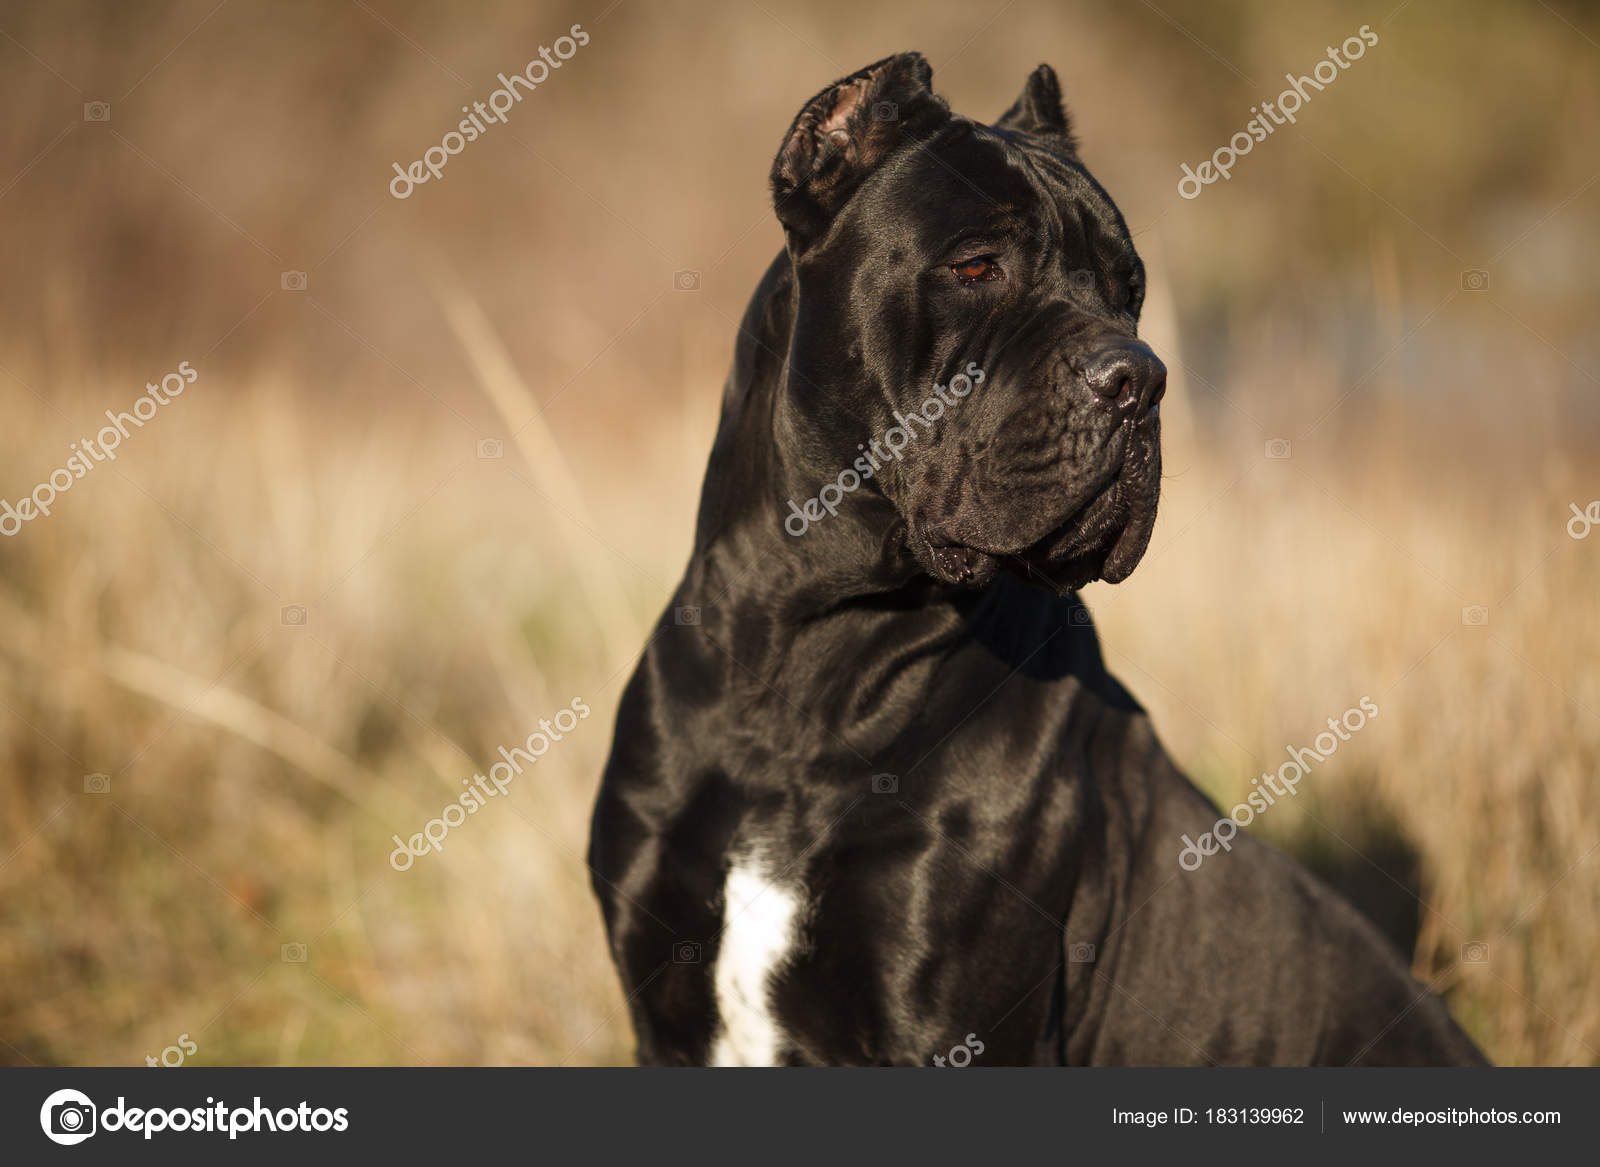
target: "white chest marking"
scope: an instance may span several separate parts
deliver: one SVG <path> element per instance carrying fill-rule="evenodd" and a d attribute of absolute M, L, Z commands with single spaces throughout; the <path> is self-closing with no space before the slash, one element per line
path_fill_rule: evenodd
<path fill-rule="evenodd" d="M 722 1066 L 775 1065 L 782 1045 L 781 1034 L 772 1012 L 771 977 L 788 957 L 795 944 L 801 905 L 798 889 L 774 882 L 757 856 L 737 860 L 725 879 L 723 928 L 714 974 L 715 997 L 721 1023 L 712 1049 L 711 1064 Z"/>

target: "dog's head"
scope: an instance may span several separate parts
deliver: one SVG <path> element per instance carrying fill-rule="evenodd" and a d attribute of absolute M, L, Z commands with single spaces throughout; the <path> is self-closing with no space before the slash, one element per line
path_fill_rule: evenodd
<path fill-rule="evenodd" d="M 799 289 L 795 339 L 780 423 L 793 428 L 836 497 L 871 480 L 898 513 L 893 532 L 924 570 L 944 583 L 981 586 L 1003 566 L 1066 588 L 1097 578 L 1120 582 L 1133 570 L 1148 543 L 1156 512 L 1160 470 L 1158 405 L 1165 387 L 1165 366 L 1135 334 L 1144 292 L 1144 270 L 1119 211 L 1078 159 L 1054 73 L 1043 65 L 1028 78 L 1016 103 L 989 127 L 951 113 L 930 88 L 931 70 L 920 55 L 908 52 L 877 63 L 829 87 L 800 110 L 771 171 L 775 208 L 785 229 Z"/>

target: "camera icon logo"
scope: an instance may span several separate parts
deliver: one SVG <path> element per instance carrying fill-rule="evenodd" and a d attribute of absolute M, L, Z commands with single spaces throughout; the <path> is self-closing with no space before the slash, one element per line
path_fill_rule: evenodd
<path fill-rule="evenodd" d="M 673 286 L 676 290 L 685 291 L 699 290 L 701 286 L 701 273 L 697 270 L 685 269 L 674 272 L 673 281 Z"/>
<path fill-rule="evenodd" d="M 1461 286 L 1464 291 L 1478 291 L 1487 290 L 1490 286 L 1490 277 L 1487 271 L 1480 269 L 1469 269 L 1462 272 L 1461 279 Z"/>
<path fill-rule="evenodd" d="M 1466 626 L 1486 626 L 1489 622 L 1489 613 L 1487 607 L 1480 605 L 1471 605 L 1462 608 L 1462 623 Z"/>
<path fill-rule="evenodd" d="M 698 942 L 692 941 L 679 941 L 674 944 L 672 952 L 672 959 L 674 963 L 683 964 L 696 964 L 701 962 L 702 945 Z"/>
<path fill-rule="evenodd" d="M 1487 963 L 1489 959 L 1489 943 L 1481 941 L 1470 941 L 1463 944 L 1461 948 L 1461 963 Z"/>
<path fill-rule="evenodd" d="M 86 775 L 84 779 L 84 792 L 88 794 L 108 794 L 110 790 L 111 780 L 110 776 L 104 773 L 97 772 Z"/>
<path fill-rule="evenodd" d="M 1094 293 L 1096 286 L 1096 279 L 1093 271 L 1086 269 L 1076 269 L 1068 274 L 1068 282 L 1073 291 L 1081 293 Z"/>
<path fill-rule="evenodd" d="M 51 1141 L 61 1145 L 76 1145 L 95 1134 L 97 1127 L 97 1107 L 85 1094 L 70 1088 L 52 1092 L 43 1103 L 40 1113 L 41 1128 Z"/>
<path fill-rule="evenodd" d="M 1068 951 L 1068 958 L 1070 963 L 1094 963 L 1096 956 L 1096 949 L 1094 944 L 1082 942 L 1070 944 Z"/>
<path fill-rule="evenodd" d="M 894 794 L 898 792 L 898 777 L 891 773 L 879 773 L 872 776 L 870 780 L 870 789 L 873 794 Z"/>
<path fill-rule="evenodd" d="M 1281 438 L 1276 438 L 1265 441 L 1264 455 L 1267 459 L 1276 460 L 1286 460 L 1291 458 L 1291 443 L 1289 439 Z"/>
<path fill-rule="evenodd" d="M 881 101 L 874 104 L 871 108 L 871 116 L 874 121 L 886 122 L 898 120 L 898 106 L 895 102 Z"/>
<path fill-rule="evenodd" d="M 282 945 L 280 951 L 280 960 L 285 963 L 306 963 L 308 955 L 308 949 L 306 944 L 302 942 L 291 942 Z"/>
<path fill-rule="evenodd" d="M 280 616 L 282 624 L 289 627 L 304 627 L 307 623 L 307 609 L 298 605 L 288 605 L 281 609 Z"/>
<path fill-rule="evenodd" d="M 490 460 L 499 459 L 504 456 L 504 444 L 501 439 L 493 438 L 478 439 L 476 446 L 476 456 L 478 460 Z"/>
<path fill-rule="evenodd" d="M 291 270 L 281 273 L 280 284 L 282 290 L 292 292 L 303 292 L 307 290 L 308 279 L 305 271 Z"/>
<path fill-rule="evenodd" d="M 697 606 L 682 606 L 674 608 L 674 624 L 681 626 L 701 626 L 701 609 Z"/>
<path fill-rule="evenodd" d="M 83 120 L 87 122 L 107 122 L 111 120 L 111 107 L 109 103 L 97 101 L 92 101 L 83 104 Z"/>

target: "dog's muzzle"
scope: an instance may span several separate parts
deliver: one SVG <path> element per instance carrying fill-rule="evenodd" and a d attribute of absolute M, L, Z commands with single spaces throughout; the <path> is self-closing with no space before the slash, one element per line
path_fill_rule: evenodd
<path fill-rule="evenodd" d="M 1100 577 L 1116 583 L 1131 573 L 1149 542 L 1159 490 L 1159 408 L 1166 389 L 1166 366 L 1142 340 L 1120 337 L 1092 346 L 1085 357 L 1055 359 L 1053 377 L 1029 376 L 1021 383 L 1044 384 L 994 436 L 983 453 L 963 459 L 970 482 L 934 480 L 926 484 L 930 498 L 958 501 L 912 525 L 914 552 L 936 579 L 959 586 L 984 586 L 1003 565 L 1058 586 L 1073 587 Z"/>

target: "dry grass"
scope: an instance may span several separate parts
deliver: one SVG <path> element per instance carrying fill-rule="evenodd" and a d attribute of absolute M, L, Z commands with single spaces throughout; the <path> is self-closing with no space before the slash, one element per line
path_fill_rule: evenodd
<path fill-rule="evenodd" d="M 462 442 L 439 442 L 415 426 L 363 423 L 361 447 L 334 439 L 268 384 L 219 401 L 202 381 L 138 438 L 141 474 L 102 466 L 8 549 L 0 627 L 7 732 L 1 793 L 8 832 L 0 958 L 9 988 L 0 1025 L 13 1060 L 132 1062 L 190 1032 L 207 1062 L 540 1062 L 621 1058 L 625 1050 L 613 1011 L 619 1003 L 582 862 L 587 813 L 626 659 L 610 654 L 599 616 L 631 647 L 643 641 L 662 583 L 635 574 L 620 609 L 599 613 L 576 580 L 585 554 L 619 588 L 607 542 L 544 501 L 540 471 L 513 460 L 479 461 Z M 462 781 L 579 694 L 597 712 L 485 810 L 404 875 L 389 868 L 390 833 L 410 836 L 454 798 Z M 660 468 L 682 480 L 659 493 L 670 516 L 630 553 L 663 568 L 682 548 L 693 493 L 683 466 Z M 83 774 L 109 772 L 110 794 L 83 794 Z M 308 943 L 311 961 L 282 963 L 282 944 Z M 308 609 L 304 626 L 284 625 L 280 609 L 295 603 Z M 23 433 L 49 424 L 42 410 Z"/>
<path fill-rule="evenodd" d="M 1173 367 L 1163 516 L 1147 560 L 1126 585 L 1088 589 L 1113 668 L 1149 708 L 1176 758 L 1220 801 L 1365 694 L 1383 713 L 1257 827 L 1327 871 L 1353 873 L 1419 919 L 1417 965 L 1497 1061 L 1599 1063 L 1600 683 L 1595 540 L 1566 538 L 1567 505 L 1600 496 L 1594 388 L 1591 161 L 1559 143 L 1592 139 L 1597 82 L 1590 47 L 1553 19 L 1405 9 L 1370 62 L 1321 98 L 1302 128 L 1191 205 L 1172 192 L 1178 164 L 1214 149 L 1260 96 L 1149 11 L 1018 3 L 990 27 L 955 0 L 928 16 L 818 4 L 777 22 L 747 3 L 688 18 L 645 5 L 616 7 L 568 74 L 405 205 L 382 194 L 390 161 L 417 156 L 463 97 L 579 18 L 492 3 L 472 22 L 405 2 L 304 10 L 272 22 L 241 0 L 204 21 L 209 1 L 124 26 L 40 4 L 3 18 L 1 91 L 17 115 L 1 130 L 0 238 L 23 278 L 1 286 L 0 496 L 25 494 L 106 408 L 126 408 L 148 377 L 191 358 L 202 380 L 0 551 L 0 1062 L 137 1064 L 189 1033 L 203 1063 L 618 1063 L 631 1044 L 582 861 L 588 814 L 622 680 L 681 568 L 736 318 L 778 241 L 759 182 L 782 124 L 823 80 L 918 38 L 958 109 L 999 111 L 1040 55 L 1063 67 L 1091 163 L 1125 208 L 1154 274 L 1146 333 Z M 1335 5 L 1167 8 L 1260 80 L 1306 64 L 1373 13 Z M 596 713 L 433 854 L 397 874 L 386 857 L 495 756 L 577 695 Z M 88 97 L 113 98 L 118 139 L 73 120 Z M 1491 296 L 1460 292 L 1460 268 L 1493 268 Z M 1161 62 L 1149 87 L 1126 85 L 1128 54 Z M 311 270 L 309 294 L 278 292 L 280 269 Z M 671 291 L 677 267 L 703 271 L 700 293 Z M 474 457 L 480 436 L 505 440 L 504 459 Z M 1488 963 L 1459 962 L 1470 941 L 1489 943 Z M 1261 456 L 1274 437 L 1292 439 L 1290 460 Z M 1487 605 L 1488 626 L 1463 625 L 1462 607 Z M 88 773 L 110 774 L 109 794 L 84 793 Z"/>

